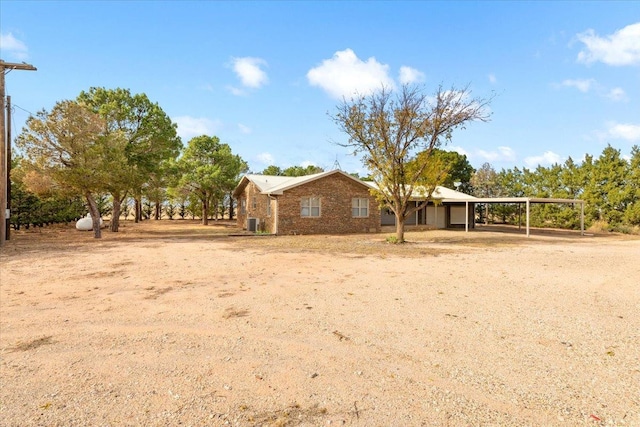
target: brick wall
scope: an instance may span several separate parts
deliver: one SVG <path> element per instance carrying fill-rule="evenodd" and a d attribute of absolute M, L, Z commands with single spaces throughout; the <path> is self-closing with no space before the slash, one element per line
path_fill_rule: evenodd
<path fill-rule="evenodd" d="M 377 201 L 370 194 L 368 188 L 341 174 L 336 173 L 314 181 L 286 190 L 283 195 L 278 196 L 278 234 L 318 234 L 379 232 L 381 227 L 380 212 Z M 320 197 L 320 217 L 301 217 L 301 200 L 305 197 Z M 352 201 L 354 197 L 369 199 L 369 216 L 364 218 L 353 218 L 352 213 Z"/>
<path fill-rule="evenodd" d="M 262 231 L 272 232 L 273 229 L 274 209 L 273 201 L 270 201 L 267 195 L 260 194 L 260 191 L 254 183 L 249 182 L 240 196 L 238 200 L 237 226 L 245 230 L 247 227 L 247 218 L 257 218 L 260 223 L 259 229 Z M 267 206 L 270 202 L 272 205 L 271 216 L 267 216 Z M 243 199 L 246 207 L 244 214 L 241 208 L 243 201 Z"/>

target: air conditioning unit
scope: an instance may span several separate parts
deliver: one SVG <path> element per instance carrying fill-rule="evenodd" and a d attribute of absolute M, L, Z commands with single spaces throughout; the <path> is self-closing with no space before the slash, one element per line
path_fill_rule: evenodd
<path fill-rule="evenodd" d="M 247 221 L 247 230 L 251 232 L 257 232 L 258 230 L 258 226 L 259 222 L 258 218 L 248 218 Z"/>

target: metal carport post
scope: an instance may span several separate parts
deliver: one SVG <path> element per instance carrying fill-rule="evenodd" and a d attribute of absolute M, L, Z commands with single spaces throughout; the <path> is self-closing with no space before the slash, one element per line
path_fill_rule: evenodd
<path fill-rule="evenodd" d="M 526 201 L 526 236 L 529 237 L 530 237 L 530 201 L 528 198 Z"/>

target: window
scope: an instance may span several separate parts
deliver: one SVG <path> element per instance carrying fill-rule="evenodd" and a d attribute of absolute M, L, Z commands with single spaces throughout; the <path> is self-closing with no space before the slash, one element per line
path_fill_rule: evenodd
<path fill-rule="evenodd" d="M 252 201 L 252 208 L 253 210 L 257 209 L 257 200 L 256 196 L 253 196 Z"/>
<path fill-rule="evenodd" d="M 271 215 L 271 201 L 268 197 L 267 199 L 267 217 L 270 217 Z"/>
<path fill-rule="evenodd" d="M 369 217 L 369 198 L 352 198 L 352 217 Z"/>
<path fill-rule="evenodd" d="M 307 197 L 301 199 L 301 217 L 320 217 L 320 198 L 316 197 Z"/>
<path fill-rule="evenodd" d="M 243 198 L 241 201 L 241 206 L 240 210 L 241 214 L 245 214 L 246 212 L 246 199 Z"/>

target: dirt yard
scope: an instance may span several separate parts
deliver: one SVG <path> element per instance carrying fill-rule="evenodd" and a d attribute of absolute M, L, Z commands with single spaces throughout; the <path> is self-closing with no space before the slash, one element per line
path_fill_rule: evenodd
<path fill-rule="evenodd" d="M 384 234 L 347 236 L 227 237 L 234 229 L 229 224 L 197 225 L 188 221 L 150 221 L 137 225 L 125 221 L 121 233 L 104 232 L 101 241 L 71 227 L 13 233 L 0 256 L 0 426 L 327 426 L 640 426 L 640 237 L 536 233 L 530 239 L 518 234 L 481 231 L 411 231 L 406 245 L 387 245 Z"/>

